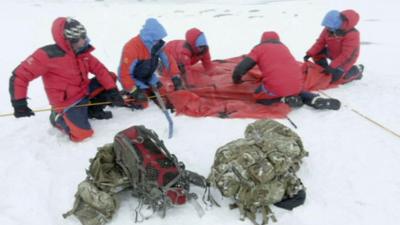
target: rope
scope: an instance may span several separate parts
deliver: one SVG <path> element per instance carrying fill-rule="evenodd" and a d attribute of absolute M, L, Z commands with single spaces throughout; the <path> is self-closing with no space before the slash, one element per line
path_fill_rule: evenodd
<path fill-rule="evenodd" d="M 105 102 L 89 103 L 85 104 L 77 105 L 70 107 L 70 106 L 64 107 L 59 107 L 53 108 L 53 107 L 41 109 L 37 109 L 33 110 L 32 111 L 36 113 L 39 112 L 44 112 L 54 110 L 61 110 L 71 107 L 69 108 L 75 108 L 92 106 L 101 105 L 108 105 L 112 103 L 111 101 L 107 101 Z M 3 113 L 5 114 L 0 114 L 0 117 L 3 117 L 14 116 L 14 113 Z M 123 100 L 126 102 L 134 101 L 134 99 L 125 99 L 127 100 Z M 151 99 L 155 98 L 155 96 L 150 96 L 147 98 Z M 165 96 L 160 96 L 163 97 Z"/>
<path fill-rule="evenodd" d="M 349 109 L 353 112 L 375 125 L 379 127 L 389 133 L 390 133 L 395 136 L 399 138 L 400 138 L 400 134 L 399 134 L 383 125 L 380 123 L 367 116 L 359 111 L 351 107 L 347 104 L 344 104 L 344 108 L 345 107 Z M 321 94 L 327 97 L 332 98 L 331 96 L 326 93 L 322 91 L 319 91 Z"/>

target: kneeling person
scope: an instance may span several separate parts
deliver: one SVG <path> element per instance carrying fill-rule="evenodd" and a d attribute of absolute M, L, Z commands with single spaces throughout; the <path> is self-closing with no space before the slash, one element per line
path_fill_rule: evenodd
<path fill-rule="evenodd" d="M 123 100 L 119 93 L 115 83 L 116 77 L 95 57 L 90 53 L 95 49 L 89 43 L 84 26 L 76 20 L 71 18 L 59 17 L 53 23 L 52 28 L 52 32 L 55 44 L 45 46 L 37 50 L 14 70 L 10 80 L 10 89 L 11 101 L 14 108 L 14 115 L 16 118 L 33 116 L 34 112 L 29 108 L 26 100 L 27 96 L 27 91 L 30 81 L 40 76 L 42 77 L 47 96 L 52 107 L 52 112 L 50 118 L 50 123 L 68 135 L 72 141 L 82 141 L 94 133 L 87 118 L 107 119 L 112 117 L 112 113 L 103 111 L 104 106 L 86 106 L 89 102 L 110 101 L 115 105 L 120 106 L 124 104 Z M 90 72 L 96 76 L 91 79 L 87 78 Z"/>
<path fill-rule="evenodd" d="M 305 99 L 304 103 L 318 109 L 336 109 L 341 106 L 339 101 L 335 99 L 326 99 L 319 97 L 319 95 L 307 92 L 302 92 L 303 84 L 304 80 L 299 63 L 295 59 L 288 48 L 281 42 L 277 33 L 272 31 L 262 33 L 261 43 L 254 47 L 248 55 L 236 66 L 232 76 L 233 81 L 236 85 L 242 82 L 242 77 L 251 69 L 255 66 L 258 65 L 263 77 L 261 85 L 255 90 L 254 97 L 257 103 L 268 105 L 280 102 L 285 103 L 294 108 L 303 106 L 303 97 Z M 313 104 L 318 96 L 318 103 L 323 102 L 322 106 L 316 107 Z M 336 105 L 339 102 L 339 106 Z"/>

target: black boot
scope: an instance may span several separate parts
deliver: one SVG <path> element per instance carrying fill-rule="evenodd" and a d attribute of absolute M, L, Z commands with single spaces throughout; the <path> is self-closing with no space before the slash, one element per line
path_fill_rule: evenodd
<path fill-rule="evenodd" d="M 299 96 L 286 96 L 288 97 L 283 97 L 281 98 L 281 102 L 285 103 L 291 107 L 294 108 L 298 108 L 302 106 L 303 104 L 302 98 Z"/>
<path fill-rule="evenodd" d="M 348 73 L 342 78 L 346 81 L 344 82 L 347 83 L 353 80 L 361 80 L 363 75 L 364 66 L 361 64 L 357 65 L 352 66 Z"/>
<path fill-rule="evenodd" d="M 93 119 L 98 119 L 100 120 L 105 119 L 109 119 L 113 117 L 113 116 L 111 111 L 104 111 L 104 109 L 105 107 L 101 105 L 96 105 L 92 106 L 89 106 L 88 109 L 88 118 Z"/>
<path fill-rule="evenodd" d="M 314 108 L 317 109 L 321 110 L 322 109 L 336 110 L 340 109 L 341 105 L 341 103 L 339 100 L 332 98 L 323 98 L 319 96 L 318 96 L 314 98 L 309 105 Z"/>

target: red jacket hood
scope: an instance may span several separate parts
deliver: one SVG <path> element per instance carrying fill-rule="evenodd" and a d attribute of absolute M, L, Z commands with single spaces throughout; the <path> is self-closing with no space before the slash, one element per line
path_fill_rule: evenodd
<path fill-rule="evenodd" d="M 196 51 L 197 52 L 196 44 L 195 44 L 197 39 L 202 33 L 203 32 L 196 28 L 192 28 L 186 32 L 185 38 L 186 42 L 188 42 L 192 49 Z"/>
<path fill-rule="evenodd" d="M 67 18 L 65 17 L 59 17 L 53 22 L 52 27 L 52 34 L 53 38 L 57 45 L 65 51 L 65 52 L 74 54 L 72 48 L 70 44 L 66 39 L 64 35 L 64 29 Z"/>
<path fill-rule="evenodd" d="M 355 27 L 357 24 L 359 20 L 359 14 L 353 10 L 345 10 L 341 12 L 341 13 L 345 19 L 342 24 L 341 29 L 345 30 L 346 31 L 351 29 Z"/>
<path fill-rule="evenodd" d="M 268 32 L 264 32 L 262 35 L 261 42 L 263 42 L 271 40 L 278 40 L 278 41 L 280 40 L 279 36 L 276 32 L 272 31 L 266 31 Z"/>

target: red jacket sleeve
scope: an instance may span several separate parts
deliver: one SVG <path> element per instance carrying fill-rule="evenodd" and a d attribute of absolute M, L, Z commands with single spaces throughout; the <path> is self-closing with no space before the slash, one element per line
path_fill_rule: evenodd
<path fill-rule="evenodd" d="M 204 55 L 201 60 L 202 62 L 202 64 L 205 69 L 205 70 L 209 70 L 212 69 L 213 63 L 212 65 L 211 58 L 210 54 L 209 49 Z"/>
<path fill-rule="evenodd" d="M 116 84 L 109 71 L 97 58 L 92 55 L 90 55 L 89 68 L 90 73 L 94 74 L 99 82 L 106 90 L 110 90 L 111 89 L 116 88 Z"/>
<path fill-rule="evenodd" d="M 183 64 L 186 70 L 190 69 L 191 65 L 191 54 L 187 52 L 183 52 L 180 58 L 180 63 Z"/>
<path fill-rule="evenodd" d="M 10 79 L 10 84 L 9 91 L 10 89 L 11 100 L 16 100 L 23 99 L 27 97 L 27 91 L 29 83 L 36 78 L 47 73 L 48 69 L 46 65 L 47 65 L 48 57 L 46 53 L 43 50 L 39 49 L 36 51 L 19 65 L 14 71 Z"/>
<path fill-rule="evenodd" d="M 348 33 L 347 33 L 342 42 L 341 52 L 340 55 L 333 60 L 330 65 L 332 68 L 345 67 L 348 63 L 352 63 L 356 60 L 355 59 L 356 56 L 357 58 L 360 45 L 360 37 L 359 32 L 350 32 Z"/>
<path fill-rule="evenodd" d="M 326 46 L 325 47 L 326 43 L 327 31 L 325 28 L 321 33 L 319 37 L 310 49 L 308 50 L 306 54 L 310 56 L 315 56 L 323 50 Z"/>

